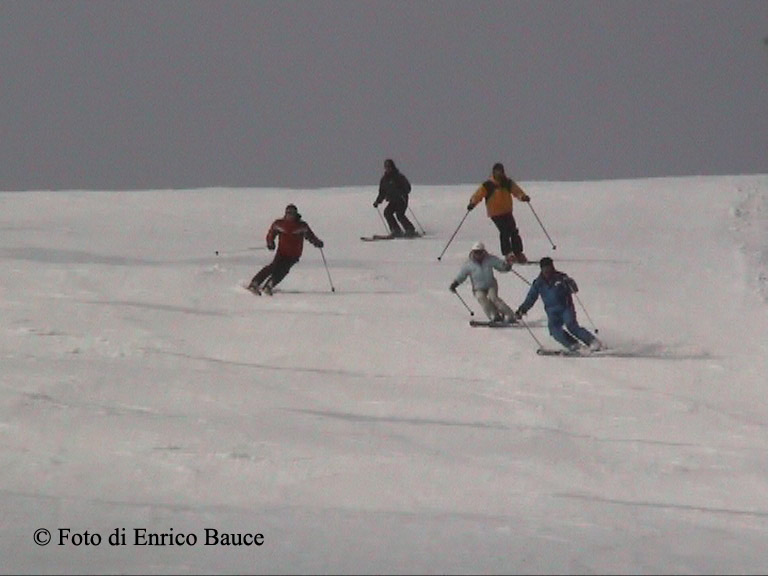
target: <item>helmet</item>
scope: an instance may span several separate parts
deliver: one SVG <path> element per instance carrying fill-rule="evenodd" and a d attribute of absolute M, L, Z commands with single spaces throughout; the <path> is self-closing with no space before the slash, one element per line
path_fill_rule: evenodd
<path fill-rule="evenodd" d="M 486 251 L 485 247 L 483 243 L 478 241 L 479 242 L 476 242 L 472 245 L 471 250 L 472 252 L 479 251 Z"/>

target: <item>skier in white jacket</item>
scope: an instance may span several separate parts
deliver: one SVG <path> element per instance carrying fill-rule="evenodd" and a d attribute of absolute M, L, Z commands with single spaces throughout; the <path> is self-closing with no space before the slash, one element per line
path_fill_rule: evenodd
<path fill-rule="evenodd" d="M 469 276 L 474 294 L 490 321 L 511 323 L 516 321 L 515 313 L 498 295 L 498 284 L 493 271 L 494 269 L 503 273 L 508 272 L 512 266 L 506 261 L 487 252 L 482 242 L 477 242 L 472 246 L 468 259 L 462 267 L 450 286 L 450 291 L 455 292 L 458 286 Z"/>

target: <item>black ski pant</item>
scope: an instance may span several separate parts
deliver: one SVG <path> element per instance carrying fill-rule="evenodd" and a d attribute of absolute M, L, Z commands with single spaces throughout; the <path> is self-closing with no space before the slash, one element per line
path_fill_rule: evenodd
<path fill-rule="evenodd" d="M 502 255 L 506 256 L 511 252 L 516 256 L 523 252 L 523 243 L 518 230 L 513 214 L 511 212 L 506 214 L 495 216 L 491 218 L 499 231 L 500 247 Z"/>
<path fill-rule="evenodd" d="M 299 260 L 299 258 L 291 258 L 277 253 L 271 263 L 263 267 L 252 279 L 251 285 L 260 287 L 270 278 L 273 286 L 276 286 L 287 275 L 290 270 Z"/>
<path fill-rule="evenodd" d="M 385 218 L 392 234 L 402 234 L 403 230 L 407 233 L 411 233 L 415 232 L 415 227 L 407 217 L 406 212 L 408 201 L 407 197 L 403 198 L 397 198 L 389 201 L 384 211 Z"/>

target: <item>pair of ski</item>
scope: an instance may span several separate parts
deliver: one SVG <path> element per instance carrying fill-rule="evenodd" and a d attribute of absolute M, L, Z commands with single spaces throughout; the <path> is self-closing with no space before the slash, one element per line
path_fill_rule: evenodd
<path fill-rule="evenodd" d="M 579 349 L 575 350 L 559 349 L 539 348 L 536 353 L 543 356 L 578 357 L 596 357 L 609 354 L 611 352 L 604 348 L 599 350 Z M 470 326 L 475 327 L 502 328 L 519 328 L 523 327 L 523 323 L 515 322 L 476 320 L 473 319 L 469 321 Z"/>
<path fill-rule="evenodd" d="M 415 233 L 407 235 L 390 235 L 392 234 L 384 235 L 376 234 L 369 236 L 362 236 L 359 238 L 363 241 L 368 242 L 386 240 L 402 239 L 407 240 L 421 238 L 423 235 L 419 233 Z"/>
<path fill-rule="evenodd" d="M 475 327 L 503 328 L 518 328 L 523 326 L 521 323 L 517 322 L 493 321 L 489 320 L 480 320 L 470 319 L 469 322 L 470 326 Z"/>
<path fill-rule="evenodd" d="M 606 356 L 611 355 L 611 350 L 604 348 L 597 350 L 591 350 L 587 348 L 574 350 L 560 349 L 537 348 L 537 354 L 544 356 L 576 357 L 580 357 L 584 358 Z"/>
<path fill-rule="evenodd" d="M 533 266 L 534 265 L 538 266 L 539 264 L 539 260 L 528 260 L 525 262 L 519 262 L 515 260 L 508 260 L 508 263 L 514 266 L 525 266 L 529 265 Z"/>

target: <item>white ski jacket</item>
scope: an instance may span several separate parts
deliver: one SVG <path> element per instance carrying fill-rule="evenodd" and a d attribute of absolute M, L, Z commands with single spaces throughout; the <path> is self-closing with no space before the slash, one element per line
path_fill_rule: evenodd
<path fill-rule="evenodd" d="M 460 270 L 454 281 L 457 285 L 463 283 L 468 276 L 471 282 L 473 291 L 486 291 L 493 287 L 497 286 L 497 282 L 494 276 L 493 269 L 497 270 L 501 272 L 507 272 L 511 269 L 511 265 L 507 262 L 496 256 L 487 253 L 480 264 L 470 257 L 465 263 Z"/>

